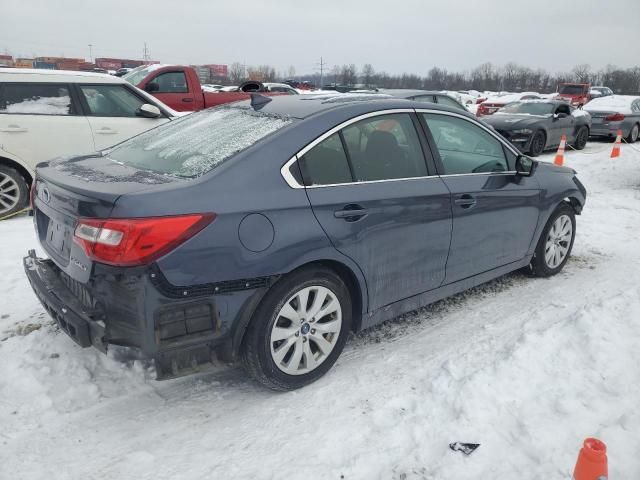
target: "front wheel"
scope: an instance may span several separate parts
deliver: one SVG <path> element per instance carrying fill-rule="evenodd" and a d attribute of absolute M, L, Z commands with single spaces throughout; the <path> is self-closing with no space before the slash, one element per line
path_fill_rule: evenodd
<path fill-rule="evenodd" d="M 579 130 L 576 136 L 576 139 L 574 143 L 574 148 L 577 150 L 581 150 L 585 148 L 588 140 L 589 135 L 589 131 L 587 127 L 583 126 Z"/>
<path fill-rule="evenodd" d="M 546 137 L 543 131 L 536 131 L 532 139 L 529 150 L 529 155 L 533 157 L 539 156 L 544 150 L 546 143 Z"/>
<path fill-rule="evenodd" d="M 576 226 L 575 213 L 572 207 L 567 203 L 562 203 L 554 212 L 549 219 L 542 233 L 535 251 L 534 256 L 529 266 L 530 271 L 533 275 L 541 277 L 546 277 L 554 275 L 560 272 L 568 260 L 571 252 L 575 237 Z"/>
<path fill-rule="evenodd" d="M 629 143 L 635 143 L 640 135 L 640 126 L 637 124 L 635 124 L 630 131 L 629 135 L 627 136 L 626 141 Z"/>
<path fill-rule="evenodd" d="M 297 389 L 315 381 L 328 371 L 340 355 L 351 327 L 351 302 L 349 292 L 343 281 L 333 271 L 323 267 L 308 267 L 292 273 L 277 282 L 267 294 L 253 316 L 244 339 L 242 349 L 242 359 L 247 372 L 262 384 L 270 388 L 283 391 Z"/>

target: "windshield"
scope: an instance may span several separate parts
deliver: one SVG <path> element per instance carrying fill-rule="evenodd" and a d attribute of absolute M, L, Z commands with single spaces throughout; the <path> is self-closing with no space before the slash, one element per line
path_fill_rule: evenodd
<path fill-rule="evenodd" d="M 146 77 L 149 72 L 155 68 L 157 68 L 152 65 L 138 67 L 132 70 L 126 74 L 121 77 L 130 83 L 135 86 L 136 86 Z"/>
<path fill-rule="evenodd" d="M 584 93 L 585 93 L 585 89 L 586 87 L 582 85 L 561 85 L 559 88 L 559 93 L 561 94 L 576 95 L 580 95 Z"/>
<path fill-rule="evenodd" d="M 122 164 L 146 170 L 183 177 L 196 177 L 210 171 L 237 153 L 249 147 L 261 139 L 291 123 L 289 118 L 272 116 L 250 110 L 236 108 L 223 107 L 191 114 L 165 125 L 141 134 L 120 144 L 108 153 L 109 158 Z"/>
<path fill-rule="evenodd" d="M 513 102 L 502 108 L 498 113 L 515 114 L 545 115 L 549 115 L 553 113 L 554 105 L 550 103 L 538 102 Z"/>

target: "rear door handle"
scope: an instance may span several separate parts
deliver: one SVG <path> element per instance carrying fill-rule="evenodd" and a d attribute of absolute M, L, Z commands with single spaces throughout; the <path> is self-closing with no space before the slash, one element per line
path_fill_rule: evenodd
<path fill-rule="evenodd" d="M 0 129 L 0 132 L 10 133 L 27 132 L 28 130 L 27 128 L 23 128 L 18 125 L 11 124 L 6 128 Z"/>
<path fill-rule="evenodd" d="M 476 200 L 475 196 L 468 194 L 463 194 L 454 200 L 454 203 L 462 208 L 466 209 L 471 208 L 476 205 Z"/>
<path fill-rule="evenodd" d="M 194 101 L 193 98 L 184 98 L 183 97 L 182 102 L 189 103 L 193 102 Z"/>
<path fill-rule="evenodd" d="M 112 129 L 108 127 L 103 127 L 95 131 L 98 134 L 116 134 L 118 133 L 117 130 Z"/>
<path fill-rule="evenodd" d="M 367 216 L 369 211 L 360 205 L 354 204 L 347 204 L 342 210 L 334 211 L 334 217 L 336 218 L 343 219 L 348 222 L 354 222 L 359 220 Z"/>

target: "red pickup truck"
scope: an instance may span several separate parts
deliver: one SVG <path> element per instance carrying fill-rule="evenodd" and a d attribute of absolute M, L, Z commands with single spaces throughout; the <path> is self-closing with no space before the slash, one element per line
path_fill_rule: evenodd
<path fill-rule="evenodd" d="M 558 87 L 558 94 L 555 98 L 569 101 L 574 106 L 581 107 L 591 99 L 590 92 L 590 84 L 582 83 L 561 83 Z"/>
<path fill-rule="evenodd" d="M 243 100 L 250 98 L 250 92 L 262 92 L 263 88 L 261 82 L 245 82 L 244 91 L 221 92 L 209 92 L 203 91 L 200 81 L 194 69 L 187 66 L 154 64 L 142 66 L 134 69 L 122 77 L 128 82 L 154 96 L 176 111 L 197 111 L 222 104 Z M 266 95 L 276 95 L 276 93 L 263 92 Z"/>

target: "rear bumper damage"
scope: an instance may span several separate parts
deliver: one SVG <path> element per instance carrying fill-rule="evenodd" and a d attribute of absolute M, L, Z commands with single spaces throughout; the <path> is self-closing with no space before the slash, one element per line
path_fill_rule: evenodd
<path fill-rule="evenodd" d="M 136 356 L 154 360 L 158 380 L 177 377 L 204 370 L 213 364 L 216 359 L 233 360 L 237 347 L 237 342 L 258 300 L 266 290 L 266 285 L 248 281 L 237 286 L 227 282 L 208 289 L 184 290 L 180 287 L 171 288 L 158 270 L 151 268 L 126 275 L 96 266 L 97 273 L 86 286 L 70 278 L 50 259 L 39 259 L 32 249 L 23 260 L 25 272 L 33 290 L 43 306 L 64 332 L 83 348 L 92 346 L 106 354 L 109 344 L 133 348 L 138 352 Z M 222 293 L 210 295 L 210 291 Z"/>

